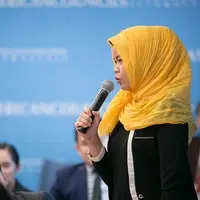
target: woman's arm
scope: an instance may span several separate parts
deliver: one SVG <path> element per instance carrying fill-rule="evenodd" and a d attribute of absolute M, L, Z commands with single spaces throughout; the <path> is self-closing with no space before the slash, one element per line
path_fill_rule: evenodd
<path fill-rule="evenodd" d="M 112 179 L 113 181 L 112 172 L 113 172 L 112 167 L 109 151 L 109 141 L 108 143 L 108 153 L 107 151 L 103 145 L 102 143 L 98 145 L 92 147 L 94 148 L 91 148 L 90 144 L 89 147 L 89 153 L 88 155 L 91 160 L 92 160 L 93 164 L 96 169 L 98 173 L 102 179 L 106 184 L 107 186 L 111 188 L 112 186 Z"/>
<path fill-rule="evenodd" d="M 94 163 L 94 165 L 101 177 L 108 186 L 109 187 L 111 187 L 112 179 L 110 175 L 112 171 L 111 168 L 111 164 L 109 158 L 109 153 L 106 153 L 102 143 L 98 135 L 98 128 L 100 121 L 100 117 L 99 112 L 94 112 L 96 111 L 91 112 L 89 108 L 84 108 L 84 112 L 80 115 L 75 124 L 75 127 L 78 132 L 86 141 L 89 149 L 89 154 L 88 152 L 89 157 Z M 86 128 L 87 126 L 87 130 L 86 133 L 81 133 L 80 131 L 80 127 Z M 94 118 L 93 120 L 91 119 Z"/>
<path fill-rule="evenodd" d="M 93 162 L 93 164 L 103 181 L 104 181 L 109 188 L 113 187 L 112 186 L 113 176 L 113 172 L 111 164 L 111 161 L 109 157 L 109 153 L 107 152 L 106 151 L 104 147 L 104 154 L 102 158 L 102 159 L 97 162 Z"/>

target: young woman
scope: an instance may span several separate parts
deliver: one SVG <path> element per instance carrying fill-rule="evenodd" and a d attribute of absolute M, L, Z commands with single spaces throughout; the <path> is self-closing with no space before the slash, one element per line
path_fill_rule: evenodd
<path fill-rule="evenodd" d="M 7 189 L 8 189 L 13 192 L 22 191 L 26 192 L 30 192 L 30 190 L 22 185 L 16 178 L 16 176 L 20 168 L 20 158 L 18 153 L 16 149 L 13 145 L 6 143 L 0 143 L 0 164 L 3 176 L 4 176 L 6 184 Z"/>
<path fill-rule="evenodd" d="M 107 185 L 108 185 L 110 200 L 136 200 L 140 199 L 147 200 L 197 200 L 197 198 L 191 175 L 187 157 L 188 139 L 195 133 L 196 127 L 192 115 L 190 104 L 190 90 L 192 75 L 189 56 L 181 41 L 174 32 L 167 27 L 159 26 L 138 26 L 128 28 L 108 40 L 111 47 L 115 76 L 117 83 L 120 84 L 121 89 L 111 102 L 100 123 L 99 112 L 92 112 L 87 107 L 80 115 L 75 124 L 76 128 L 80 127 L 89 127 L 86 134 L 78 133 L 86 139 L 89 149 L 89 156 L 98 172 Z M 108 150 L 107 152 L 101 143 L 98 134 L 103 135 L 109 135 Z M 91 117 L 92 113 L 95 117 L 92 123 Z"/>

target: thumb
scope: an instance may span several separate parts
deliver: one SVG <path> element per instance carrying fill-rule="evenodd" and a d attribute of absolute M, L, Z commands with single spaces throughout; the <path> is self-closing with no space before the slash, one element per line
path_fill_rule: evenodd
<path fill-rule="evenodd" d="M 94 114 L 94 119 L 95 123 L 99 123 L 100 119 L 100 115 L 99 111 L 92 111 L 93 116 Z"/>

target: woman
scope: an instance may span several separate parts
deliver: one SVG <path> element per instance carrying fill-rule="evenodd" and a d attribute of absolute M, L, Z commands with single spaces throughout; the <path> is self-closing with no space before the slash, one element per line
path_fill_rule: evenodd
<path fill-rule="evenodd" d="M 5 179 L 7 189 L 8 189 L 13 192 L 22 191 L 26 192 L 30 192 L 30 190 L 25 187 L 16 179 L 16 175 L 20 168 L 20 162 L 19 155 L 16 149 L 13 145 L 6 143 L 0 143 L 0 165 L 2 172 L 3 175 Z"/>
<path fill-rule="evenodd" d="M 80 127 L 90 127 L 85 134 L 79 133 L 86 139 L 89 149 L 89 156 L 98 172 L 108 186 L 110 200 L 136 200 L 140 199 L 147 200 L 197 200 L 188 162 L 187 156 L 188 136 L 192 136 L 196 130 L 195 124 L 192 117 L 190 102 L 191 70 L 189 57 L 182 43 L 173 31 L 166 27 L 158 26 L 139 26 L 126 29 L 108 40 L 111 47 L 114 66 L 115 77 L 121 89 L 111 102 L 100 123 L 99 112 L 93 112 L 94 118 L 93 123 L 90 117 L 92 114 L 87 107 L 74 124 L 76 128 Z M 108 148 L 107 152 L 101 143 L 97 132 L 101 135 L 109 135 Z"/>
<path fill-rule="evenodd" d="M 2 173 L 1 168 L 0 169 L 0 199 L 3 200 L 54 200 L 53 196 L 49 193 L 45 192 L 26 192 L 28 191 L 22 192 L 10 192 L 7 188 L 6 180 L 5 179 Z"/>

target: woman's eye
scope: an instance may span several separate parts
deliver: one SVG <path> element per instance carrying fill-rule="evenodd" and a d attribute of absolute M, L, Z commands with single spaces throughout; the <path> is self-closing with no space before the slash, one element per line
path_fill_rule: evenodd
<path fill-rule="evenodd" d="M 121 63 L 124 61 L 121 59 L 119 59 L 118 62 Z"/>

